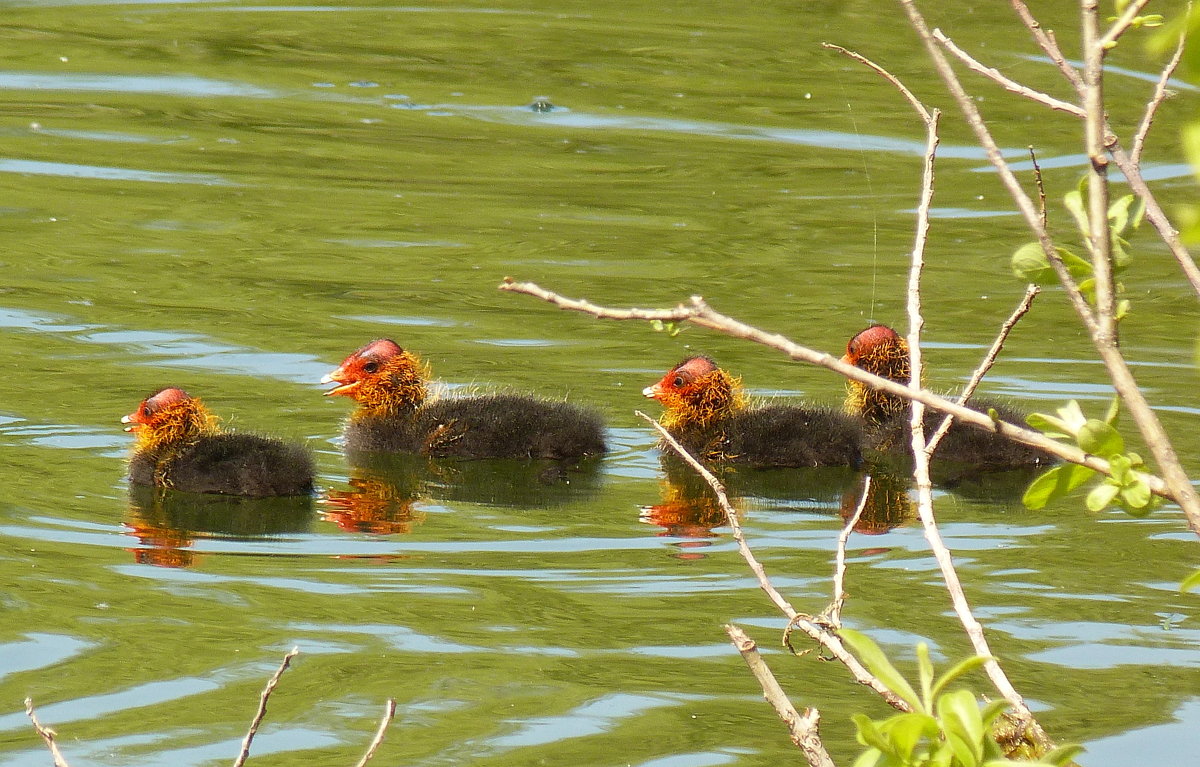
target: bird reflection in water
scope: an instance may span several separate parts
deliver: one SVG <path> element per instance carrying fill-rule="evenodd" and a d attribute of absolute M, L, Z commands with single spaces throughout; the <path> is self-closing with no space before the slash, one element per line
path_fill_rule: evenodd
<path fill-rule="evenodd" d="M 870 481 L 862 513 L 854 527 L 854 532 L 866 535 L 881 535 L 916 518 L 916 506 L 911 496 L 912 480 L 909 475 L 885 471 L 859 475 L 855 483 L 842 494 L 840 505 L 840 514 L 842 519 L 848 523 L 863 500 L 863 490 L 869 475 Z"/>
<path fill-rule="evenodd" d="M 138 485 L 130 485 L 129 504 L 124 524 L 140 545 L 130 549 L 137 563 L 172 568 L 187 568 L 198 564 L 200 557 L 195 550 L 196 541 L 204 539 L 245 540 L 308 532 L 313 518 L 313 500 L 308 496 L 257 498 L 189 493 Z"/>
<path fill-rule="evenodd" d="M 657 536 L 687 539 L 673 543 L 680 551 L 673 555 L 683 559 L 699 559 L 705 556 L 700 552 L 687 550 L 705 548 L 713 544 L 711 540 L 719 535 L 713 529 L 727 525 L 725 513 L 709 486 L 698 487 L 693 483 L 675 483 L 668 477 L 662 481 L 662 502 L 641 508 L 640 518 L 642 522 L 663 528 Z M 730 499 L 734 509 L 740 513 L 736 499 Z"/>
<path fill-rule="evenodd" d="M 329 490 L 325 500 L 324 519 L 334 523 L 343 531 L 376 534 L 407 534 L 425 520 L 425 514 L 415 505 L 420 497 L 420 492 L 407 483 L 398 482 L 387 474 L 355 469 L 349 480 L 350 490 Z"/>
<path fill-rule="evenodd" d="M 345 531 L 375 534 L 408 534 L 425 521 L 427 515 L 419 508 L 422 502 L 440 501 L 463 502 L 515 508 L 548 508 L 580 501 L 598 494 L 601 481 L 598 459 L 563 461 L 504 459 L 463 460 L 457 459 L 436 459 L 413 454 L 353 452 L 349 454 L 351 473 L 346 490 L 330 490 L 327 495 L 323 517 Z"/>

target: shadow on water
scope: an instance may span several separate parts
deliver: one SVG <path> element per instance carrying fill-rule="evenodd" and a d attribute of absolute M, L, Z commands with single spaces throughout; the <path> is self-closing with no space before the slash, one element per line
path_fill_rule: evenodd
<path fill-rule="evenodd" d="M 197 553 L 192 549 L 197 538 L 240 540 L 305 533 L 309 532 L 314 518 L 314 505 L 312 497 L 248 498 L 208 494 L 186 493 L 160 488 L 130 485 L 129 504 L 124 523 L 131 535 L 137 538 L 141 546 L 132 550 L 135 560 L 140 563 L 174 568 L 189 567 L 196 563 Z"/>

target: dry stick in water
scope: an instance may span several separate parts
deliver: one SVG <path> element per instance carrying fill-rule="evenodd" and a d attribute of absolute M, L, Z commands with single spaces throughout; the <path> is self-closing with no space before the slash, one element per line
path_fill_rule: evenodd
<path fill-rule="evenodd" d="M 1200 500 L 1182 466 L 1169 438 L 1134 377 L 1116 342 L 1107 299 L 1099 300 L 1100 313 L 1095 315 L 1057 252 L 1032 203 L 1001 154 L 976 105 L 959 80 L 912 0 L 900 0 L 914 29 L 922 40 L 934 64 L 997 171 L 1001 181 L 1009 191 L 1066 291 L 1073 306 L 1086 328 L 1115 388 L 1135 422 L 1163 475 L 1164 493 L 1181 507 L 1193 532 L 1200 536 Z M 1103 121 L 1103 111 L 1098 114 L 1089 109 L 1087 135 L 1094 138 L 1098 121 Z M 1095 103 L 1098 86 L 1085 82 L 1084 92 L 1090 95 L 1087 104 Z M 1108 234 L 1106 218 L 1102 227 L 1100 249 Z M 1090 154 L 1093 167 L 1105 158 Z M 1152 206 L 1147 198 L 1147 215 Z M 1097 283 L 1104 281 L 1099 273 Z M 1136 178 L 1129 176 L 1132 185 Z"/>
<path fill-rule="evenodd" d="M 373 757 L 384 739 L 385 733 L 394 716 L 396 708 L 396 704 L 395 699 L 388 699 L 385 708 L 385 713 L 371 742 L 367 751 L 357 764 L 356 767 L 364 767 Z"/>
<path fill-rule="evenodd" d="M 299 653 L 299 648 L 295 647 L 286 654 L 281 664 L 265 686 L 261 694 L 258 708 L 247 733 L 242 743 L 241 750 L 232 767 L 241 767 L 248 757 L 251 744 L 259 726 L 266 712 L 267 701 L 277 685 L 283 673 L 289 668 L 291 660 Z"/>
<path fill-rule="evenodd" d="M 788 728 L 792 742 L 800 748 L 811 767 L 834 767 L 834 762 L 824 747 L 818 732 L 820 717 L 819 710 L 808 708 L 802 715 L 797 711 L 758 651 L 755 642 L 738 627 L 727 623 L 725 629 L 731 640 L 742 656 L 763 690 L 764 697 L 773 707 L 780 718 Z"/>
<path fill-rule="evenodd" d="M 845 665 L 858 682 L 872 688 L 890 705 L 902 711 L 911 711 L 911 707 L 875 677 L 845 648 L 839 637 L 817 619 L 799 612 L 780 594 L 767 577 L 764 567 L 756 558 L 746 542 L 736 511 L 729 501 L 722 483 L 677 441 L 654 419 L 639 411 L 634 412 L 648 421 L 658 432 L 664 443 L 669 447 L 706 481 L 714 493 L 725 515 L 740 553 L 754 574 L 760 587 L 783 614 L 789 618 L 790 624 L 796 626 L 828 651 L 832 656 Z"/>
<path fill-rule="evenodd" d="M 631 319 L 672 321 L 684 321 L 781 351 L 793 359 L 823 367 L 875 389 L 913 401 L 918 401 L 941 412 L 954 415 L 957 420 L 1038 448 L 1061 459 L 1087 467 L 1106 475 L 1112 475 L 1108 461 L 1084 452 L 1077 447 L 1053 440 L 1040 433 L 1002 421 L 993 420 L 990 416 L 957 404 L 926 390 L 913 391 L 910 387 L 870 373 L 828 354 L 800 345 L 779 334 L 768 333 L 715 311 L 699 296 L 693 296 L 689 304 L 666 310 L 631 309 L 623 310 L 597 306 L 587 301 L 567 298 L 529 282 L 516 282 L 507 277 L 500 290 L 534 296 L 567 310 L 580 311 L 599 318 L 626 320 Z M 1175 496 L 1161 478 L 1150 474 L 1142 474 L 1154 494 L 1173 500 Z"/>
<path fill-rule="evenodd" d="M 844 583 L 846 568 L 846 547 L 850 536 L 861 517 L 864 511 L 868 501 L 872 483 L 871 476 L 866 474 L 862 488 L 862 496 L 853 514 L 843 527 L 838 537 L 835 559 L 835 566 L 833 586 L 833 600 L 829 606 L 823 614 L 831 628 L 835 631 L 841 629 L 841 610 L 847 597 L 844 587 Z"/>
<path fill-rule="evenodd" d="M 55 738 L 57 734 L 52 730 L 43 726 L 38 719 L 34 711 L 33 703 L 31 698 L 27 697 L 24 702 L 27 715 L 31 721 L 36 731 L 46 744 L 52 755 L 54 767 L 69 767 L 68 763 L 58 748 Z"/>

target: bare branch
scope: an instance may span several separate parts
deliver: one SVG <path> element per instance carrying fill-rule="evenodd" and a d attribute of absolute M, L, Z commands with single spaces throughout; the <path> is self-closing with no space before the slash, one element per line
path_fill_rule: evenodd
<path fill-rule="evenodd" d="M 835 559 L 835 567 L 833 585 L 833 600 L 823 615 L 834 631 L 841 629 L 841 611 L 847 597 L 844 585 L 846 569 L 846 547 L 850 536 L 861 517 L 869 501 L 872 480 L 870 475 L 866 475 L 862 489 L 862 496 L 853 514 L 843 527 L 838 537 Z"/>
<path fill-rule="evenodd" d="M 659 423 L 639 410 L 634 412 L 649 422 L 657 431 L 665 444 L 703 478 L 713 491 L 725 515 L 740 553 L 754 574 L 761 588 L 781 612 L 789 618 L 789 631 L 794 625 L 831 653 L 837 660 L 844 664 L 859 683 L 870 687 L 883 697 L 886 702 L 901 711 L 911 711 L 910 706 L 870 673 L 844 646 L 839 637 L 817 619 L 797 611 L 775 588 L 765 573 L 765 569 L 755 557 L 746 542 L 736 511 L 729 501 L 723 485 L 710 471 L 693 456 Z"/>
<path fill-rule="evenodd" d="M 1034 148 L 1031 144 L 1029 151 L 1034 174 L 1035 183 L 1038 191 L 1040 222 L 1043 228 L 1047 228 L 1047 214 L 1046 195 L 1043 176 L 1041 168 L 1038 162 Z"/>
<path fill-rule="evenodd" d="M 918 401 L 941 412 L 953 414 L 959 422 L 997 433 L 1019 442 L 1036 447 L 1063 460 L 1082 465 L 1104 474 L 1112 475 L 1107 461 L 1085 453 L 1076 447 L 1053 440 L 1040 433 L 1002 421 L 994 421 L 990 416 L 957 404 L 923 389 L 915 391 L 904 385 L 869 373 L 836 357 L 798 344 L 779 334 L 770 334 L 712 310 L 701 297 L 692 297 L 691 315 L 685 315 L 688 322 L 781 351 L 793 359 L 820 366 L 879 390 L 913 401 Z M 573 309 L 578 302 L 564 298 L 531 283 L 510 282 L 500 285 L 501 290 L 539 296 L 556 305 Z M 600 318 L 627 319 L 627 312 L 596 306 L 589 309 L 576 309 Z M 1154 493 L 1166 498 L 1174 498 L 1161 478 L 1147 474 L 1143 477 Z"/>
<path fill-rule="evenodd" d="M 824 41 L 822 47 L 840 52 L 849 57 L 867 66 L 879 74 L 900 91 L 922 118 L 927 125 L 933 118 L 928 110 L 899 79 L 877 64 L 858 53 Z"/>
<path fill-rule="evenodd" d="M 27 697 L 24 702 L 27 715 L 31 721 L 36 731 L 46 744 L 52 755 L 54 767 L 69 767 L 68 763 L 60 751 L 55 740 L 56 734 L 54 731 L 42 725 L 35 714 L 32 699 Z"/>
<path fill-rule="evenodd" d="M 1171 58 L 1164 67 L 1156 84 L 1152 97 L 1148 102 L 1142 119 L 1131 143 L 1129 154 L 1131 164 L 1140 168 L 1140 161 L 1146 138 L 1158 108 L 1167 96 L 1167 84 L 1177 68 L 1184 52 L 1187 35 L 1186 26 L 1180 33 L 1176 48 Z M 1191 5 L 1189 1 L 1185 15 L 1190 15 Z"/>
<path fill-rule="evenodd" d="M 1200 269 L 1192 258 L 1180 236 L 1159 204 L 1140 172 L 1140 168 L 1124 150 L 1115 139 L 1109 146 L 1109 151 L 1134 193 L 1144 201 L 1146 208 L 1145 217 L 1155 228 L 1157 232 L 1167 245 L 1195 293 L 1200 297 Z"/>
<path fill-rule="evenodd" d="M 1040 291 L 1037 285 L 1029 284 L 1022 301 L 1002 326 L 1000 332 L 982 361 L 972 375 L 959 397 L 958 404 L 965 405 L 985 375 L 990 370 L 1003 347 L 1004 342 L 1017 322 L 1028 312 L 1033 301 Z M 937 430 L 929 439 L 925 449 L 927 455 L 932 455 L 941 440 L 949 430 L 953 421 L 952 415 L 945 418 Z"/>
<path fill-rule="evenodd" d="M 792 742 L 801 749 L 810 767 L 834 767 L 834 762 L 824 747 L 818 732 L 820 716 L 816 709 L 807 708 L 802 716 L 794 707 L 759 653 L 755 642 L 738 627 L 727 623 L 725 630 L 759 683 L 765 697 L 788 728 Z"/>
<path fill-rule="evenodd" d="M 932 30 L 932 37 L 944 46 L 947 50 L 958 58 L 970 69 L 992 80 L 1007 90 L 1042 104 L 1052 109 L 1069 113 L 1077 117 L 1082 117 L 1086 114 L 1081 107 L 1058 99 L 1018 83 L 1004 75 L 994 68 L 987 67 L 959 47 L 938 29 Z"/>
<path fill-rule="evenodd" d="M 371 760 L 382 743 L 387 729 L 395 715 L 396 705 L 395 699 L 390 699 L 386 702 L 384 715 L 372 740 L 367 751 L 357 764 L 356 767 L 364 767 Z"/>
<path fill-rule="evenodd" d="M 1097 40 L 1097 45 L 1102 55 L 1114 46 L 1117 41 L 1132 25 L 1135 19 L 1151 0 L 1133 0 L 1126 8 L 1125 12 L 1114 23 L 1105 35 Z M 1094 8 L 1097 4 L 1093 1 L 1089 3 L 1085 2 L 1085 5 L 1089 4 Z"/>
<path fill-rule="evenodd" d="M 1023 0 L 1011 0 L 1011 4 L 1042 50 L 1058 68 L 1068 82 L 1081 94 L 1083 89 L 1083 81 L 1076 69 L 1066 60 L 1059 47 L 1052 31 L 1044 30 L 1031 13 Z"/>
<path fill-rule="evenodd" d="M 294 648 L 285 655 L 281 664 L 265 686 L 261 694 L 258 708 L 247 733 L 242 743 L 240 754 L 235 760 L 233 767 L 241 767 L 248 757 L 251 744 L 259 726 L 266 712 L 266 708 L 269 697 L 277 685 L 282 675 L 288 668 L 292 659 L 299 654 L 298 648 Z"/>
<path fill-rule="evenodd" d="M 1042 741 L 1049 742 L 1022 698 L 992 655 L 981 626 L 971 611 L 949 551 L 941 537 L 934 514 L 929 460 L 941 436 L 926 443 L 923 423 L 926 406 L 914 400 L 911 407 L 911 449 L 913 456 L 913 474 L 918 496 L 918 513 L 924 529 L 925 537 L 937 561 L 956 613 L 977 654 L 989 658 L 983 667 L 996 688 L 1022 719 L 1028 721 L 1034 734 Z M 909 321 L 910 390 L 920 391 L 923 374 L 923 360 L 921 337 L 924 321 L 921 310 L 920 280 L 924 264 L 925 233 L 929 219 L 918 209 L 916 242 L 912 255 L 907 297 L 907 310 Z M 936 125 L 929 125 L 930 135 L 927 151 L 926 182 L 923 188 L 923 204 L 932 194 L 932 165 L 936 139 Z"/>

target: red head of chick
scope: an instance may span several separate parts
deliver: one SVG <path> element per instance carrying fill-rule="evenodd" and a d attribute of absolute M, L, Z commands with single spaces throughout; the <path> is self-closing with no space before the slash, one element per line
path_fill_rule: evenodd
<path fill-rule="evenodd" d="M 872 325 L 854 336 L 849 342 L 842 361 L 856 366 L 868 372 L 899 383 L 908 384 L 911 376 L 910 358 L 907 342 L 891 328 L 885 325 Z M 868 423 L 877 424 L 904 413 L 908 404 L 904 399 L 869 387 L 857 381 L 849 380 L 847 384 L 848 392 L 845 408 L 848 413 L 861 416 Z"/>
<path fill-rule="evenodd" d="M 135 411 L 121 419 L 137 439 L 129 465 L 129 480 L 134 484 L 171 488 L 183 491 L 257 497 L 303 495 L 312 492 L 314 470 L 311 457 L 303 447 L 256 435 L 223 432 L 202 402 L 178 388 L 166 388 L 143 400 Z"/>
<path fill-rule="evenodd" d="M 705 356 L 694 356 L 685 359 L 667 372 L 659 382 L 642 390 L 645 397 L 657 400 L 666 408 L 660 422 L 669 430 L 691 427 L 706 427 L 745 409 L 746 399 L 738 378 L 734 378 L 718 366 L 712 358 Z"/>
<path fill-rule="evenodd" d="M 739 463 L 752 466 L 804 467 L 857 465 L 860 460 L 861 426 L 846 416 L 826 408 L 803 405 L 773 404 L 750 408 L 738 379 L 731 376 L 707 356 L 688 357 L 673 368 L 657 383 L 643 390 L 643 395 L 661 402 L 666 407 L 660 422 L 692 455 L 714 461 Z"/>
<path fill-rule="evenodd" d="M 153 452 L 172 445 L 181 446 L 195 441 L 204 435 L 218 433 L 217 418 L 208 411 L 200 400 L 192 397 L 180 388 L 165 388 L 143 400 L 135 411 L 123 417 L 120 422 L 127 424 L 125 431 L 132 432 L 136 438 L 135 451 L 140 452 Z"/>
<path fill-rule="evenodd" d="M 365 345 L 344 359 L 340 366 L 322 379 L 322 383 L 336 383 L 335 387 L 325 392 L 325 396 L 347 396 L 359 403 L 360 409 L 353 417 L 398 415 L 416 410 L 424 404 L 428 396 L 426 384 L 427 368 L 416 356 L 389 339 L 377 339 Z"/>

